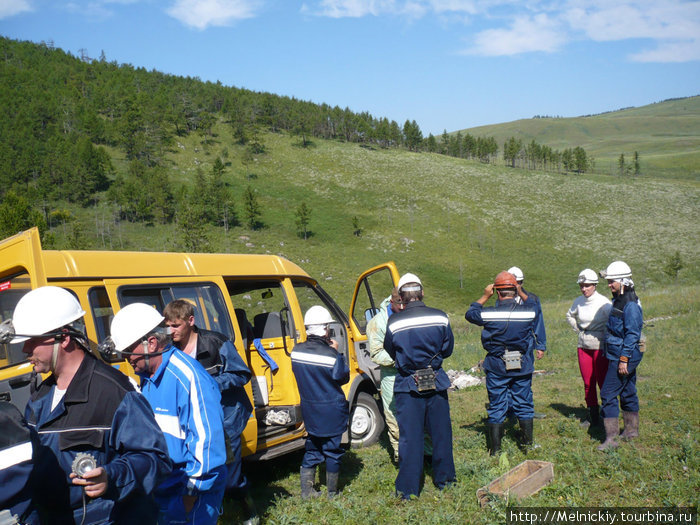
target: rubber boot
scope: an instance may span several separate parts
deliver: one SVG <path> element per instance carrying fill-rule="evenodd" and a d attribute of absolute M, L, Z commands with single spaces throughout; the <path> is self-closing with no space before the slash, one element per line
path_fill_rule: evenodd
<path fill-rule="evenodd" d="M 240 500 L 243 514 L 245 517 L 241 525 L 259 525 L 260 521 L 254 502 L 250 494 L 246 494 L 246 496 Z"/>
<path fill-rule="evenodd" d="M 619 435 L 619 420 L 617 416 L 613 418 L 604 418 L 603 421 L 606 434 L 606 438 L 604 442 L 596 448 L 600 451 L 617 448 L 619 444 L 618 445 L 617 439 Z"/>
<path fill-rule="evenodd" d="M 315 490 L 314 487 L 316 468 L 314 467 L 309 468 L 301 467 L 300 471 L 301 489 L 301 495 L 302 499 L 308 499 L 314 497 L 319 497 L 320 492 Z"/>
<path fill-rule="evenodd" d="M 581 425 L 583 427 L 595 426 L 596 427 L 601 425 L 601 421 L 600 417 L 599 406 L 590 406 L 589 409 L 589 415 L 588 419 L 582 422 Z"/>
<path fill-rule="evenodd" d="M 624 429 L 621 435 L 624 440 L 630 440 L 634 438 L 638 437 L 639 416 L 638 412 L 631 412 L 623 411 L 623 415 Z"/>
<path fill-rule="evenodd" d="M 524 447 L 532 447 L 533 443 L 533 419 L 519 419 L 519 424 L 521 432 L 521 445 Z"/>
<path fill-rule="evenodd" d="M 328 497 L 328 499 L 332 499 L 339 494 L 338 488 L 339 472 L 330 472 L 326 471 L 326 482 Z"/>
<path fill-rule="evenodd" d="M 501 449 L 501 444 L 502 438 L 504 431 L 504 423 L 487 423 L 488 430 L 489 452 L 491 456 L 495 455 L 499 453 Z"/>

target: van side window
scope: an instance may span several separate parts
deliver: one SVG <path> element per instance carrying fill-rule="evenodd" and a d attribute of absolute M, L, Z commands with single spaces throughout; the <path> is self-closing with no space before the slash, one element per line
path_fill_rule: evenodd
<path fill-rule="evenodd" d="M 329 312 L 336 322 L 332 323 L 329 327 L 330 333 L 330 337 L 339 343 L 338 351 L 345 354 L 347 360 L 348 355 L 347 336 L 346 326 L 347 320 L 346 315 L 337 305 L 332 299 L 321 287 L 302 280 L 293 280 L 293 284 L 302 315 L 304 315 L 311 306 L 318 305 L 324 306 Z"/>
<path fill-rule="evenodd" d="M 198 327 L 219 332 L 233 340 L 234 336 L 232 324 L 221 290 L 214 283 L 201 283 L 189 284 L 167 284 L 160 286 L 122 286 L 117 290 L 121 307 L 137 302 L 142 302 L 154 306 L 161 314 L 166 305 L 174 299 L 184 299 L 195 306 L 195 323 Z"/>
<path fill-rule="evenodd" d="M 88 290 L 88 298 L 94 323 L 98 341 L 103 341 L 110 332 L 110 326 L 114 313 L 108 295 L 104 287 L 95 287 Z M 115 362 L 121 360 L 115 358 Z"/>
<path fill-rule="evenodd" d="M 235 309 L 237 320 L 243 337 L 249 345 L 253 339 L 267 339 L 293 336 L 294 332 L 293 320 L 288 311 L 286 297 L 279 280 L 248 280 L 227 280 L 226 282 L 231 299 Z"/>
<path fill-rule="evenodd" d="M 31 290 L 30 278 L 26 272 L 22 272 L 15 275 L 0 279 L 0 322 L 11 319 L 17 303 L 21 297 Z M 26 356 L 22 351 L 23 343 L 17 343 L 13 344 L 0 344 L 0 369 L 26 361 Z"/>
<path fill-rule="evenodd" d="M 381 302 L 385 299 L 390 296 L 394 286 L 392 277 L 388 268 L 382 268 L 368 275 L 361 281 L 354 307 L 351 313 L 353 319 L 356 325 L 362 334 L 366 334 L 366 328 L 368 321 L 378 313 Z"/>

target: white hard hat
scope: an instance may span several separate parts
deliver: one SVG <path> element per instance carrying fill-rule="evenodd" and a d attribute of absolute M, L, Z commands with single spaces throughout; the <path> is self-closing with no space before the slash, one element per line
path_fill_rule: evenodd
<path fill-rule="evenodd" d="M 314 305 L 308 309 L 304 317 L 304 322 L 305 326 L 318 325 L 324 325 L 334 322 L 330 314 L 327 309 L 323 307 L 318 305 Z"/>
<path fill-rule="evenodd" d="M 606 269 L 600 272 L 601 277 L 610 280 L 620 280 L 624 278 L 629 278 L 632 274 L 630 267 L 626 263 L 622 261 L 615 261 L 610 263 Z"/>
<path fill-rule="evenodd" d="M 85 313 L 77 299 L 66 289 L 54 286 L 43 286 L 30 291 L 19 300 L 14 311 L 12 321 L 14 332 L 20 335 L 12 339 L 11 343 L 18 343 L 26 340 L 33 336 L 40 336 L 57 330 L 83 317 Z"/>
<path fill-rule="evenodd" d="M 405 273 L 399 280 L 397 287 L 399 292 L 416 291 L 420 291 L 422 288 L 422 284 L 419 278 L 415 274 L 409 273 Z M 409 284 L 413 284 L 418 286 L 409 287 Z"/>
<path fill-rule="evenodd" d="M 164 317 L 153 307 L 143 303 L 132 303 L 121 309 L 114 317 L 111 322 L 110 330 L 115 349 L 118 351 L 122 351 L 151 332 L 162 323 Z"/>
<path fill-rule="evenodd" d="M 582 284 L 592 283 L 597 284 L 598 282 L 598 276 L 594 270 L 587 268 L 580 272 L 578 276 L 577 283 Z"/>
<path fill-rule="evenodd" d="M 507 270 L 507 271 L 513 275 L 516 279 L 516 281 L 520 282 L 524 280 L 524 275 L 522 271 L 519 267 L 514 266 Z"/>

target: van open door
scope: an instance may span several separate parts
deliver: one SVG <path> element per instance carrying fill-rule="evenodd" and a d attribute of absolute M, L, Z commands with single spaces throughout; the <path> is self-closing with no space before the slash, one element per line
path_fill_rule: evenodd
<path fill-rule="evenodd" d="M 32 289 L 46 284 L 46 275 L 43 263 L 39 230 L 35 227 L 0 241 L 0 322 L 12 317 L 16 305 L 20 298 Z M 30 384 L 35 378 L 32 365 L 26 360 L 26 355 L 22 352 L 23 342 L 14 344 L 0 344 L 0 400 L 10 401 L 23 413 L 30 394 Z"/>

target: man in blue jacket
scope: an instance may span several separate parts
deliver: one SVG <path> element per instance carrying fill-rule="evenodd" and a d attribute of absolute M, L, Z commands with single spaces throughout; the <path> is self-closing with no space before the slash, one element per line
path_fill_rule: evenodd
<path fill-rule="evenodd" d="M 77 299 L 67 290 L 51 285 L 32 290 L 22 297 L 15 308 L 12 320 L 16 336 L 11 342 L 25 341 L 23 350 L 36 373 L 50 374 L 32 393 L 25 412 L 26 423 L 39 434 L 40 446 L 34 452 L 36 480 L 33 503 L 39 511 L 26 519 L 26 523 L 80 523 L 84 524 L 125 523 L 156 523 L 158 512 L 151 493 L 170 471 L 171 465 L 164 436 L 146 399 L 136 391 L 127 376 L 91 355 L 82 326 L 83 311 Z"/>
<path fill-rule="evenodd" d="M 440 310 L 426 306 L 422 300 L 424 295 L 421 281 L 416 275 L 409 273 L 401 277 L 397 286 L 404 309 L 389 317 L 383 346 L 394 361 L 398 372 L 394 387 L 397 420 L 399 424 L 399 470 L 395 483 L 396 494 L 405 500 L 419 495 L 423 461 L 424 434 L 427 429 L 432 439 L 433 449 L 432 469 L 434 485 L 441 490 L 456 481 L 452 449 L 452 433 L 447 390 L 451 383 L 442 367 L 442 361 L 453 353 L 454 338 L 447 315 Z"/>
<path fill-rule="evenodd" d="M 495 455 L 500 451 L 504 425 L 509 403 L 509 395 L 512 399 L 512 407 L 518 420 L 523 436 L 523 445 L 528 446 L 532 444 L 534 407 L 531 385 L 534 368 L 533 344 L 532 340 L 537 308 L 535 302 L 525 294 L 513 275 L 505 271 L 498 274 L 493 283 L 487 286 L 481 298 L 471 304 L 465 315 L 466 320 L 483 328 L 481 338 L 483 347 L 488 352 L 483 365 L 486 375 L 486 383 L 489 399 L 488 420 L 487 422 L 490 454 Z M 483 307 L 492 296 L 495 290 L 498 298 L 494 307 Z M 537 359 L 542 358 L 543 350 L 537 350 Z M 517 296 L 521 302 L 515 301 Z"/>
<path fill-rule="evenodd" d="M 306 499 L 320 494 L 313 488 L 316 466 L 326 461 L 326 484 L 329 499 L 338 494 L 338 481 L 344 449 L 341 444 L 343 433 L 347 430 L 349 422 L 349 410 L 346 398 L 341 386 L 349 382 L 349 369 L 342 353 L 338 353 L 338 343 L 329 338 L 329 324 L 333 322 L 331 315 L 324 307 L 316 305 L 309 308 L 304 318 L 307 336 L 307 340 L 294 346 L 291 356 L 292 368 L 300 393 L 302 414 L 307 432 L 306 449 L 300 470 L 301 488 L 301 498 Z"/>
<path fill-rule="evenodd" d="M 220 515 L 226 480 L 226 448 L 220 395 L 218 385 L 199 363 L 173 346 L 162 316 L 152 307 L 143 303 L 133 303 L 122 308 L 111 322 L 111 334 L 116 350 L 127 355 L 130 363 L 142 380 L 141 391 L 152 407 L 157 423 L 163 431 L 174 467 L 170 476 L 156 488 L 155 494 L 159 507 L 159 524 L 182 523 L 215 525 Z"/>
<path fill-rule="evenodd" d="M 252 406 L 244 388 L 251 378 L 250 370 L 238 353 L 233 343 L 225 335 L 218 332 L 202 329 L 196 326 L 194 306 L 186 300 L 178 299 L 167 304 L 163 312 L 167 326 L 170 328 L 173 345 L 201 363 L 218 384 L 221 394 L 224 419 L 224 428 L 228 442 L 227 479 L 226 489 L 229 495 L 238 500 L 245 515 L 243 525 L 254 525 L 259 523 L 254 503 L 249 493 L 249 483 L 242 469 L 241 446 L 241 435 L 252 412 Z"/>

